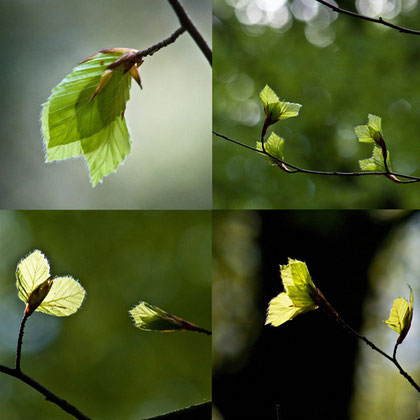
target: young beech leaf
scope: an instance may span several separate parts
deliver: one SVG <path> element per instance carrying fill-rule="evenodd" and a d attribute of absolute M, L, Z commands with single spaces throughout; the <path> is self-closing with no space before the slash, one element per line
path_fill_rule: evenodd
<path fill-rule="evenodd" d="M 371 158 L 362 160 L 359 160 L 359 164 L 361 169 L 365 171 L 384 172 L 386 171 L 383 158 L 382 149 L 375 144 L 373 150 L 373 154 Z M 390 155 L 389 151 L 387 151 L 387 165 L 389 170 L 391 170 L 391 166 Z"/>
<path fill-rule="evenodd" d="M 16 272 L 18 295 L 21 300 L 25 302 L 27 306 L 26 311 L 29 316 L 33 311 L 38 311 L 57 316 L 67 316 L 76 312 L 82 304 L 86 293 L 82 286 L 74 279 L 68 276 L 51 278 L 50 273 L 50 269 L 48 261 L 41 251 L 35 250 L 30 254 L 18 263 Z"/>
<path fill-rule="evenodd" d="M 94 187 L 106 175 L 116 170 L 118 166 L 130 152 L 130 137 L 124 117 L 132 77 L 140 84 L 137 67 L 141 64 L 142 60 L 136 58 L 134 49 L 116 49 L 105 50 L 87 59 L 81 63 L 53 89 L 52 94 L 44 105 L 41 120 L 46 152 L 46 161 L 61 160 L 84 155 L 88 163 L 91 175 L 91 180 Z"/>
<path fill-rule="evenodd" d="M 180 330 L 200 332 L 208 335 L 212 335 L 210 331 L 201 328 L 194 324 L 165 311 L 155 306 L 143 301 L 141 301 L 138 305 L 131 310 L 129 312 L 133 318 L 136 326 L 140 329 L 148 331 L 175 332 Z"/>
<path fill-rule="evenodd" d="M 266 320 L 266 324 L 271 324 L 274 326 L 278 326 L 292 319 L 298 315 L 318 308 L 318 304 L 314 302 L 314 297 L 320 293 L 312 281 L 307 267 L 305 263 L 297 260 L 289 259 L 288 265 L 280 266 L 281 276 L 285 292 L 281 293 L 270 301 Z"/>
<path fill-rule="evenodd" d="M 295 103 L 284 102 L 280 101 L 276 94 L 272 90 L 267 84 L 259 95 L 261 99 L 264 107 L 264 110 L 268 124 L 273 124 L 278 121 L 284 119 L 297 116 L 302 105 Z"/>
<path fill-rule="evenodd" d="M 285 140 L 277 135 L 273 131 L 269 138 L 264 143 L 265 150 L 270 154 L 284 161 L 283 151 Z M 268 155 L 268 159 L 272 164 L 276 164 L 279 162 L 269 156 Z M 262 151 L 262 147 L 261 142 L 258 141 L 256 146 L 257 150 Z"/>
<path fill-rule="evenodd" d="M 383 135 L 382 131 L 381 122 L 381 118 L 375 115 L 369 114 L 368 117 L 368 124 L 359 126 L 357 126 L 354 128 L 356 136 L 358 137 L 359 142 L 363 142 L 368 143 L 378 142 Z"/>
<path fill-rule="evenodd" d="M 397 340 L 397 344 L 401 344 L 406 336 L 410 328 L 412 320 L 413 314 L 413 293 L 411 288 L 409 285 L 410 291 L 410 302 L 409 304 L 405 298 L 399 298 L 395 299 L 392 307 L 390 313 L 389 319 L 386 321 L 387 325 L 400 335 Z"/>

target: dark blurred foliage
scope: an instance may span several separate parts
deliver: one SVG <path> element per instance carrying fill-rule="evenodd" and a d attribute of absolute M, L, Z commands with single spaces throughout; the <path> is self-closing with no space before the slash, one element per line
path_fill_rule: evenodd
<path fill-rule="evenodd" d="M 211 69 L 207 61 L 188 34 L 184 34 L 173 44 L 146 59 L 140 68 L 143 90 L 133 83 L 125 116 L 132 138 L 131 153 L 117 171 L 104 179 L 103 183 L 92 189 L 86 163 L 80 158 L 45 164 L 40 122 L 41 106 L 48 98 L 52 90 L 79 62 L 104 48 L 117 47 L 144 49 L 166 38 L 179 27 L 178 19 L 167 1 L 129 0 L 0 0 L 0 26 L 2 54 L 0 58 L 0 153 L 0 208 L 15 209 L 93 209 L 98 208 L 117 209 L 207 209 L 211 207 Z M 211 42 L 211 0 L 183 0 L 182 3 L 206 40 Z"/>
<path fill-rule="evenodd" d="M 375 24 L 336 14 L 314 1 L 299 0 L 272 2 L 265 0 L 215 0 L 214 5 L 214 95 L 213 114 L 215 130 L 252 146 L 259 139 L 263 118 L 262 107 L 258 95 L 266 83 L 283 99 L 303 104 L 299 117 L 282 121 L 271 127 L 275 132 L 286 139 L 285 160 L 307 169 L 326 170 L 359 171 L 358 160 L 371 157 L 372 146 L 358 143 L 353 128 L 366 122 L 369 113 L 381 116 L 384 135 L 391 154 L 392 168 L 398 172 L 420 175 L 420 152 L 418 135 L 420 98 L 419 89 L 420 79 L 415 70 L 420 60 L 420 37 L 409 35 Z M 420 206 L 420 196 L 417 185 L 402 186 L 374 177 L 324 177 L 301 174 L 288 175 L 269 165 L 263 157 L 214 136 L 213 141 L 214 208 L 338 208 L 415 208 Z M 359 1 L 359 11 L 367 10 L 375 4 L 376 10 L 388 9 L 380 15 L 400 25 L 419 29 L 420 8 L 415 1 L 384 1 Z M 339 5 L 355 11 L 354 1 L 342 1 Z"/>
<path fill-rule="evenodd" d="M 206 328 L 211 329 L 211 214 L 207 212 L 185 212 L 51 211 L 17 212 L 1 211 L 0 216 L 1 277 L 0 284 L 0 357 L 2 364 L 13 366 L 18 329 L 25 305 L 17 297 L 14 274 L 18 260 L 35 248 L 42 250 L 49 260 L 53 275 L 69 274 L 80 281 L 88 293 L 80 310 L 72 316 L 61 319 L 36 312 L 27 322 L 23 344 L 22 369 L 59 396 L 67 400 L 94 419 L 140 419 L 211 400 L 211 338 L 197 333 L 164 333 L 146 332 L 135 328 L 128 311 L 142 299 Z M 67 419 L 68 415 L 26 385 L 2 374 L 0 378 L 0 417 L 7 420 L 30 419 Z"/>
<path fill-rule="evenodd" d="M 406 295 L 407 275 L 396 279 L 397 287 L 386 300 L 385 308 L 366 308 L 367 302 L 381 295 L 390 285 L 377 272 L 370 281 L 372 264 L 375 260 L 380 272 L 389 269 L 390 254 L 383 253 L 379 259 L 377 254 L 390 240 L 391 235 L 408 221 L 411 214 L 398 211 L 316 211 L 240 212 L 218 211 L 214 217 L 214 258 L 213 299 L 216 304 L 222 299 L 224 306 L 213 304 L 214 342 L 213 400 L 216 408 L 214 419 L 365 419 L 382 418 L 406 420 L 414 418 L 401 413 L 395 416 L 399 401 L 413 412 L 418 400 L 418 395 L 392 365 L 359 340 L 345 331 L 331 318 L 319 310 L 299 316 L 279 327 L 264 326 L 266 309 L 270 300 L 282 291 L 278 264 L 286 264 L 289 257 L 306 262 L 314 282 L 343 318 L 357 330 L 372 329 L 364 333 L 371 337 L 373 329 L 379 338 L 390 337 L 386 343 L 379 341 L 386 351 L 391 352 L 397 336 L 383 325 L 394 298 Z M 372 376 L 381 376 L 385 371 L 395 384 L 388 395 L 378 393 L 375 386 L 369 388 Z M 409 341 L 403 344 L 411 351 L 414 364 L 408 366 L 418 366 L 418 334 L 413 331 Z M 386 406 L 384 397 L 392 408 L 385 417 L 373 414 L 370 409 L 374 404 Z M 363 399 L 369 401 L 369 408 L 358 401 L 352 401 L 359 386 L 363 388 Z M 356 370 L 365 353 L 369 353 L 369 365 L 363 364 L 364 372 L 358 372 L 360 384 L 357 380 Z M 229 244 L 238 243 L 240 249 L 248 249 L 247 254 L 221 244 L 229 231 Z M 404 254 L 405 245 L 401 238 L 395 247 L 397 253 Z M 416 275 L 408 281 L 415 289 L 419 287 L 417 267 Z M 240 266 L 249 267 L 251 263 L 252 269 L 242 276 Z M 409 372 L 418 378 L 418 369 L 411 367 Z M 407 365 L 408 357 L 401 354 L 401 363 Z"/>

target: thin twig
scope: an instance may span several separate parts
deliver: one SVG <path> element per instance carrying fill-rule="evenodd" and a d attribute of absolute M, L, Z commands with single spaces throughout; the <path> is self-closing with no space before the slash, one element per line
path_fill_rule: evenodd
<path fill-rule="evenodd" d="M 320 171 L 301 168 L 285 161 L 271 154 L 266 151 L 262 151 L 221 134 L 213 130 L 213 134 L 219 137 L 260 154 L 265 155 L 278 162 L 278 166 L 285 165 L 286 167 L 294 169 L 293 171 L 286 171 L 286 173 L 303 173 L 315 175 L 332 176 L 368 176 L 377 175 L 384 176 L 393 182 L 403 184 L 420 182 L 420 177 L 413 176 L 390 171 L 388 172 L 350 172 L 328 171 Z M 396 177 L 404 178 L 408 180 L 401 180 Z"/>
<path fill-rule="evenodd" d="M 416 35 L 420 35 L 420 30 L 414 30 L 397 25 L 394 24 L 385 20 L 380 17 L 376 19 L 347 10 L 336 6 L 324 0 L 314 0 L 331 9 L 336 12 L 371 22 L 380 24 L 397 30 L 402 33 L 404 33 Z"/>
<path fill-rule="evenodd" d="M 144 50 L 140 51 L 139 50 L 136 54 L 138 58 L 142 58 L 149 55 L 151 56 L 152 55 L 159 50 L 164 47 L 176 41 L 176 39 L 187 30 L 183 27 L 180 27 L 172 34 L 167 38 L 162 41 L 157 43 L 150 47 Z"/>
<path fill-rule="evenodd" d="M 211 415 L 212 401 L 204 403 L 195 405 L 158 416 L 147 419 L 150 420 L 187 420 L 192 419 L 190 420 L 201 419 L 210 419 Z"/>
<path fill-rule="evenodd" d="M 412 386 L 420 393 L 420 387 L 411 377 L 407 372 L 403 370 L 396 358 L 396 351 L 398 344 L 394 347 L 394 351 L 393 356 L 388 355 L 388 354 L 379 348 L 373 343 L 364 336 L 357 332 L 350 326 L 340 317 L 336 315 L 336 321 L 340 323 L 347 331 L 356 336 L 363 341 L 374 350 L 376 351 L 389 360 L 397 367 L 401 375 L 405 377 Z"/>
<path fill-rule="evenodd" d="M 15 367 L 16 371 L 20 371 L 21 370 L 20 365 L 21 355 L 21 351 L 23 339 L 24 329 L 26 321 L 27 320 L 29 316 L 27 311 L 25 310 L 21 323 L 19 331 L 17 346 L 16 355 L 16 362 Z"/>
<path fill-rule="evenodd" d="M 22 372 L 21 370 L 15 369 L 0 365 L 0 371 L 17 379 L 22 381 L 45 396 L 46 400 L 56 404 L 64 411 L 74 416 L 75 418 L 83 420 L 89 420 L 90 418 L 84 414 L 75 407 L 69 403 L 65 400 L 59 397 L 35 380 Z"/>
<path fill-rule="evenodd" d="M 209 62 L 210 66 L 212 66 L 212 52 L 204 39 L 191 20 L 188 16 L 183 7 L 178 0 L 168 0 L 173 9 L 177 16 L 182 27 L 186 29 L 195 42 Z"/>

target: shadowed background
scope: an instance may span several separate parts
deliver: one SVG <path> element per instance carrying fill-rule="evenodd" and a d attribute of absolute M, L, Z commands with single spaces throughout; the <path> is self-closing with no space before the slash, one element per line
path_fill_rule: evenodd
<path fill-rule="evenodd" d="M 184 209 L 207 208 L 211 207 L 211 69 L 206 59 L 188 34 L 184 34 L 173 44 L 146 59 L 140 69 L 143 91 L 133 82 L 127 107 L 126 118 L 132 137 L 132 150 L 124 165 L 104 179 L 103 183 L 91 189 L 87 166 L 81 158 L 45 164 L 40 122 L 41 106 L 48 98 L 52 89 L 82 60 L 103 48 L 118 47 L 144 49 L 166 38 L 180 26 L 177 17 L 167 1 L 127 0 L 100 0 L 92 2 L 77 0 L 0 0 L 0 26 L 2 54 L 0 60 L 1 113 L 0 118 L 0 208 L 81 208 L 131 208 L 150 209 L 179 208 Z M 207 41 L 211 42 L 211 1 L 181 0 L 183 5 Z"/>
<path fill-rule="evenodd" d="M 420 213 L 389 211 L 304 211 L 250 212 L 222 211 L 215 213 L 213 225 L 213 383 L 214 419 L 256 419 L 286 420 L 291 419 L 412 420 L 420 416 L 419 394 L 398 372 L 396 367 L 357 338 L 349 334 L 331 318 L 319 310 L 304 314 L 278 327 L 264 326 L 266 312 L 269 301 L 283 291 L 278 265 L 287 263 L 288 257 L 306 262 L 313 281 L 344 320 L 388 353 L 392 353 L 398 335 L 383 322 L 388 318 L 394 299 L 400 297 L 409 298 L 409 283 L 414 290 L 414 314 L 411 330 L 397 351 L 398 360 L 416 382 L 420 382 L 419 356 L 420 352 L 420 329 L 418 304 L 420 293 L 420 264 L 418 256 L 420 232 Z"/>
<path fill-rule="evenodd" d="M 302 168 L 330 171 L 360 171 L 358 160 L 372 157 L 372 145 L 358 144 L 354 131 L 355 126 L 367 123 L 368 113 L 381 116 L 384 136 L 390 151 L 393 171 L 420 176 L 419 118 L 420 100 L 420 76 L 416 70 L 420 57 L 420 36 L 402 34 L 395 30 L 335 13 L 313 0 L 214 0 L 214 130 L 254 147 L 260 135 L 264 114 L 258 94 L 267 83 L 283 100 L 303 104 L 299 116 L 279 122 L 269 128 L 285 139 L 285 160 Z M 215 208 L 267 208 L 338 208 L 418 208 L 420 204 L 419 185 L 401 186 L 378 177 L 328 177 L 302 174 L 288 175 L 268 163 L 265 158 L 213 135 L 213 180 Z M 362 0 L 338 2 L 340 6 L 372 16 L 381 16 L 403 26 L 419 29 L 420 9 L 416 0 Z"/>
<path fill-rule="evenodd" d="M 211 214 L 207 212 L 69 212 L 65 211 L 35 212 L 0 211 L 0 320 L 0 363 L 13 367 L 18 332 L 25 305 L 17 296 L 15 273 L 17 262 L 35 248 L 42 250 L 49 260 L 52 275 L 70 275 L 79 280 L 87 292 L 86 299 L 77 313 L 69 317 L 60 318 L 34 312 L 26 324 L 22 354 L 22 370 L 58 395 L 73 404 L 88 416 L 95 419 L 140 419 L 211 400 L 211 337 L 196 333 L 169 333 L 147 332 L 136 329 L 128 311 L 142 299 L 207 329 L 211 329 Z M 37 420 L 68 419 L 69 415 L 53 404 L 45 401 L 43 396 L 28 386 L 11 377 L 0 373 L 0 418 L 11 420 L 27 418 Z"/>

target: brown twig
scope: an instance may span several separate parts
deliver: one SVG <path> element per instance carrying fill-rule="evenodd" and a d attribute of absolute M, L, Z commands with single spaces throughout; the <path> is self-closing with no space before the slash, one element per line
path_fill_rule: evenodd
<path fill-rule="evenodd" d="M 188 16 L 183 7 L 178 0 L 168 0 L 169 4 L 171 5 L 175 12 L 182 27 L 186 29 L 195 42 L 209 62 L 210 66 L 212 65 L 212 52 L 204 39 L 191 20 Z"/>
<path fill-rule="evenodd" d="M 180 27 L 173 33 L 167 38 L 162 41 L 159 42 L 144 50 L 140 51 L 139 50 L 136 54 L 137 58 L 142 58 L 146 56 L 152 55 L 159 50 L 176 41 L 176 39 L 187 30 L 183 27 Z"/>
<path fill-rule="evenodd" d="M 380 24 L 397 30 L 402 33 L 404 33 L 416 35 L 420 35 L 420 31 L 407 28 L 394 24 L 385 20 L 380 17 L 376 19 L 347 10 L 336 6 L 324 0 L 314 0 L 320 3 L 334 11 L 338 13 L 344 14 L 353 17 L 371 22 Z"/>

